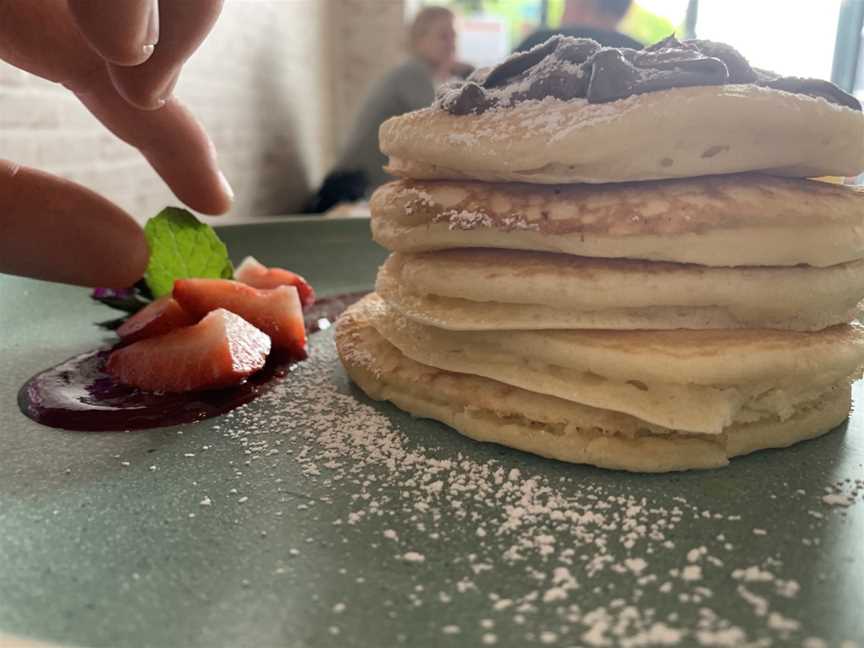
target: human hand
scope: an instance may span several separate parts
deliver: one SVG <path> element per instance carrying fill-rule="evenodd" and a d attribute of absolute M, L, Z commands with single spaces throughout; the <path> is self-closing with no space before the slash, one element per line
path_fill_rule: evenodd
<path fill-rule="evenodd" d="M 218 169 L 213 145 L 195 117 L 171 94 L 184 63 L 206 36 L 221 11 L 221 0 L 0 0 L 0 59 L 30 73 L 64 85 L 116 136 L 139 150 L 182 202 L 207 215 L 227 212 L 233 196 L 227 181 Z M 140 226 L 121 208 L 78 184 L 0 158 L 0 272 L 89 286 L 126 287 L 140 278 L 146 268 L 148 249 Z"/>

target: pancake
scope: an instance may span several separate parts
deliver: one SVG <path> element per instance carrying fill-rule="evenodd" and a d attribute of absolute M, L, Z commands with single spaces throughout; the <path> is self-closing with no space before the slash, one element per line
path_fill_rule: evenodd
<path fill-rule="evenodd" d="M 372 295 L 362 301 L 362 313 L 384 338 L 412 360 L 447 371 L 477 375 L 522 388 L 590 406 L 621 412 L 667 428 L 717 435 L 732 423 L 753 421 L 776 414 L 782 421 L 793 415 L 797 405 L 814 400 L 860 376 L 864 355 L 864 329 L 858 326 L 837 326 L 815 333 L 767 330 L 627 331 L 446 331 L 414 322 L 387 305 L 378 295 Z"/>
<path fill-rule="evenodd" d="M 772 328 L 798 330 L 818 330 L 855 319 L 858 303 L 864 296 L 864 260 L 824 268 L 800 267 L 758 267 L 718 268 L 661 262 L 597 259 L 550 253 L 491 249 L 460 249 L 420 253 L 393 253 L 380 269 L 375 290 L 390 304 L 410 318 L 429 325 L 452 330 L 581 329 Z"/>
<path fill-rule="evenodd" d="M 340 358 L 352 380 L 373 399 L 390 401 L 400 408 L 417 416 L 435 419 L 478 441 L 494 442 L 550 458 L 614 469 L 644 472 L 659 472 L 724 466 L 731 457 L 765 448 L 782 447 L 826 433 L 841 423 L 848 414 L 850 399 L 848 386 L 838 386 L 819 399 L 799 406 L 786 420 L 768 416 L 755 422 L 731 425 L 718 435 L 691 434 L 660 427 L 624 414 L 586 406 L 570 401 L 529 391 L 477 376 L 446 371 L 421 364 L 407 357 L 380 335 L 368 317 L 370 299 L 350 308 L 336 323 L 336 341 Z"/>
<path fill-rule="evenodd" d="M 455 115 L 435 106 L 389 119 L 379 129 L 380 150 L 389 156 L 388 172 L 398 177 L 420 179 L 469 179 L 550 184 L 573 183 L 609 183 L 677 178 L 755 171 L 794 177 L 857 175 L 864 166 L 864 115 L 859 111 L 834 104 L 823 99 L 747 84 L 669 89 L 637 95 L 609 103 L 590 103 L 584 99 L 562 100 L 550 97 L 475 114 Z"/>
<path fill-rule="evenodd" d="M 604 186 L 582 185 L 547 187 L 518 184 L 493 184 L 473 182 L 393 182 L 378 189 L 371 200 L 373 238 L 389 250 L 409 252 L 461 247 L 488 247 L 556 252 L 589 257 L 641 259 L 718 266 L 790 266 L 802 264 L 824 267 L 864 258 L 864 192 L 850 187 L 822 182 L 748 174 Z"/>

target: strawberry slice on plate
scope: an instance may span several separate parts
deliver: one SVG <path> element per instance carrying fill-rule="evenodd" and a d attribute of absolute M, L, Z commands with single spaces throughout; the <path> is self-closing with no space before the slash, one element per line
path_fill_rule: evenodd
<path fill-rule="evenodd" d="M 298 290 L 292 286 L 283 286 L 270 290 L 258 290 L 240 282 L 222 279 L 177 279 L 174 284 L 173 296 L 182 307 L 194 316 L 201 317 L 213 310 L 223 308 L 235 313 L 270 336 L 274 348 L 286 351 L 294 357 L 306 358 L 306 332 Z"/>
<path fill-rule="evenodd" d="M 294 286 L 298 291 L 301 303 L 304 307 L 312 305 L 315 301 L 315 293 L 310 284 L 300 275 L 281 268 L 265 266 L 251 256 L 247 256 L 235 270 L 234 275 L 236 280 L 258 289 L 272 289 L 283 285 Z"/>
<path fill-rule="evenodd" d="M 130 343 L 147 338 L 165 334 L 175 329 L 195 324 L 198 320 L 184 310 L 169 294 L 152 302 L 127 319 L 117 330 L 119 337 L 126 343 Z"/>
<path fill-rule="evenodd" d="M 183 392 L 218 388 L 237 384 L 263 367 L 272 345 L 269 337 L 237 315 L 224 309 L 217 309 L 205 316 L 198 324 L 178 329 L 160 336 L 147 338 L 113 351 L 107 360 L 106 371 L 118 381 L 147 391 L 170 392 Z"/>

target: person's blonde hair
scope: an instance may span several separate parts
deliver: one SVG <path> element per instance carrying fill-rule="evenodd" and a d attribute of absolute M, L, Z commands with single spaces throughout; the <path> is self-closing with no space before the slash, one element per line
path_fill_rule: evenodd
<path fill-rule="evenodd" d="M 442 19 L 453 20 L 454 16 L 453 12 L 448 8 L 441 6 L 426 6 L 417 13 L 408 30 L 408 46 L 410 51 L 414 51 L 418 41 L 424 37 L 434 23 Z"/>

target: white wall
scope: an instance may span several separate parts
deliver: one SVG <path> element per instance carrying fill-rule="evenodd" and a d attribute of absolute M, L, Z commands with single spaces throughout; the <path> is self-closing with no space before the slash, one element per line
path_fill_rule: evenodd
<path fill-rule="evenodd" d="M 279 213 L 296 209 L 332 163 L 350 121 L 369 84 L 398 60 L 402 25 L 403 0 L 228 0 L 211 35 L 188 63 L 175 92 L 201 119 L 216 144 L 223 169 L 238 197 L 231 214 L 239 218 Z M 143 221 L 164 206 L 177 202 L 156 175 L 132 148 L 115 140 L 61 87 L 28 75 L 0 62 L 0 156 L 71 178 L 97 190 Z"/>

